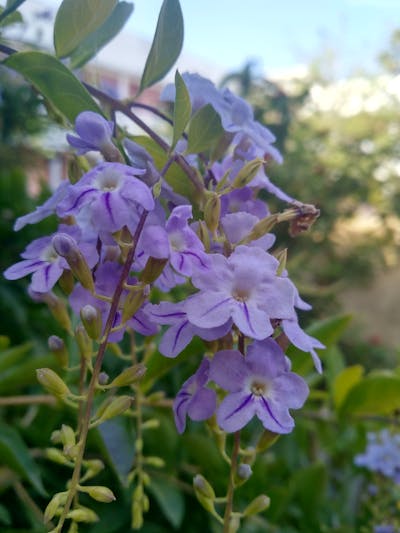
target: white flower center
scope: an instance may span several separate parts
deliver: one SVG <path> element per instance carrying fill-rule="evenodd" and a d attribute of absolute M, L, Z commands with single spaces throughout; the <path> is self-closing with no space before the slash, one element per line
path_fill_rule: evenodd
<path fill-rule="evenodd" d="M 122 179 L 122 175 L 110 169 L 106 169 L 96 177 L 95 184 L 97 188 L 105 192 L 109 192 L 116 189 L 120 186 Z"/>
<path fill-rule="evenodd" d="M 52 263 L 59 259 L 60 257 L 56 252 L 53 246 L 51 244 L 45 248 L 40 255 L 40 259 L 44 261 Z"/>

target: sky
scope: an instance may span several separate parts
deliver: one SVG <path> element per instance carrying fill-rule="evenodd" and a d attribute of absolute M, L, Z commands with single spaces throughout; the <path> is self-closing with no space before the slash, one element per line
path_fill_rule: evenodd
<path fill-rule="evenodd" d="M 238 70 L 249 59 L 257 60 L 260 69 L 266 73 L 289 70 L 299 65 L 308 64 L 317 57 L 333 57 L 326 52 L 334 50 L 333 71 L 334 77 L 346 76 L 361 70 L 372 72 L 377 68 L 375 60 L 379 52 L 387 46 L 391 32 L 400 25 L 400 0 L 198 0 L 181 0 L 185 24 L 185 34 L 184 51 L 229 70 Z M 151 39 L 153 34 L 162 0 L 136 0 L 134 12 L 128 24 L 129 29 Z"/>

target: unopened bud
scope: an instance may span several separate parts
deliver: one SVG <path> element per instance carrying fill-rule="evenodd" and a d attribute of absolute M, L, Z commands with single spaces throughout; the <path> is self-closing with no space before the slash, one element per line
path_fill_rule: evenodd
<path fill-rule="evenodd" d="M 71 323 L 67 309 L 65 303 L 52 292 L 44 293 L 38 293 L 32 290 L 28 290 L 30 296 L 34 301 L 43 302 L 48 305 L 49 309 L 53 316 L 62 327 L 69 332 L 71 331 Z"/>
<path fill-rule="evenodd" d="M 165 466 L 165 462 L 162 458 L 155 456 L 146 456 L 144 459 L 145 464 L 147 464 L 153 467 L 158 468 L 162 468 Z"/>
<path fill-rule="evenodd" d="M 96 425 L 103 422 L 107 420 L 118 416 L 124 412 L 131 407 L 132 403 L 132 398 L 129 396 L 120 396 L 115 398 L 106 406 L 101 415 L 96 421 Z"/>
<path fill-rule="evenodd" d="M 103 371 L 104 372 L 100 372 L 98 379 L 99 386 L 100 385 L 105 385 L 108 383 L 109 379 L 109 377 L 107 373 Z"/>
<path fill-rule="evenodd" d="M 108 488 L 104 486 L 80 486 L 79 489 L 82 492 L 86 493 L 95 500 L 101 502 L 105 503 L 109 503 L 116 500 L 116 498 L 112 491 Z"/>
<path fill-rule="evenodd" d="M 80 311 L 80 315 L 81 319 L 86 331 L 91 339 L 95 340 L 101 337 L 102 329 L 102 319 L 100 311 L 92 305 L 86 304 Z"/>
<path fill-rule="evenodd" d="M 259 495 L 261 496 L 256 497 L 246 508 L 243 513 L 243 516 L 249 516 L 257 514 L 262 512 L 267 509 L 270 505 L 270 499 L 268 496 L 264 495 Z"/>
<path fill-rule="evenodd" d="M 273 445 L 278 439 L 280 435 L 276 433 L 274 433 L 268 430 L 264 430 L 264 431 L 257 443 L 256 449 L 258 453 L 263 452 Z"/>
<path fill-rule="evenodd" d="M 237 472 L 237 477 L 242 480 L 246 480 L 250 478 L 252 474 L 252 470 L 250 465 L 245 463 L 240 463 L 242 464 L 238 465 Z"/>
<path fill-rule="evenodd" d="M 56 514 L 60 507 L 64 505 L 67 499 L 68 492 L 59 492 L 61 493 L 56 493 L 50 501 L 45 510 L 44 515 L 44 519 L 45 523 L 49 522 Z"/>
<path fill-rule="evenodd" d="M 63 424 L 60 431 L 60 439 L 63 444 L 65 447 L 69 447 L 74 446 L 76 442 L 74 430 L 70 426 Z"/>
<path fill-rule="evenodd" d="M 220 197 L 216 194 L 212 194 L 207 201 L 205 205 L 204 212 L 204 219 L 207 226 L 209 230 L 213 233 L 217 230 L 219 223 L 220 219 L 221 207 L 221 202 Z"/>
<path fill-rule="evenodd" d="M 37 378 L 40 384 L 51 394 L 59 398 L 64 398 L 70 394 L 70 390 L 61 378 L 52 370 L 48 368 L 42 368 L 36 370 Z"/>
<path fill-rule="evenodd" d="M 198 493 L 207 498 L 209 498 L 213 500 L 215 499 L 215 494 L 214 490 L 210 484 L 202 475 L 199 474 L 194 477 L 193 482 L 194 490 Z"/>
<path fill-rule="evenodd" d="M 67 368 L 69 359 L 68 352 L 65 345 L 64 341 L 58 336 L 53 335 L 48 338 L 48 345 L 50 350 L 55 356 L 57 360 L 62 368 Z"/>
<path fill-rule="evenodd" d="M 93 352 L 93 345 L 92 341 L 89 337 L 83 325 L 79 324 L 78 325 L 75 330 L 75 337 L 79 350 L 81 356 L 86 360 L 91 360 Z"/>
<path fill-rule="evenodd" d="M 204 221 L 200 220 L 198 223 L 197 232 L 200 239 L 204 246 L 206 252 L 209 253 L 210 251 L 210 238 L 209 231 Z"/>
<path fill-rule="evenodd" d="M 138 286 L 137 289 L 130 290 L 124 302 L 122 313 L 122 322 L 125 322 L 131 318 L 139 309 L 142 305 L 147 295 L 147 290 L 146 292 L 145 286 Z"/>
<path fill-rule="evenodd" d="M 47 448 L 45 451 L 45 457 L 49 460 L 58 464 L 65 465 L 70 463 L 69 459 L 58 449 L 56 448 Z"/>
<path fill-rule="evenodd" d="M 99 472 L 103 470 L 105 467 L 104 463 L 101 460 L 97 459 L 91 459 L 83 462 L 84 467 L 86 468 L 85 477 L 86 480 L 96 476 Z"/>
<path fill-rule="evenodd" d="M 168 260 L 167 258 L 163 258 L 159 259 L 160 258 L 149 257 L 143 270 L 140 275 L 140 281 L 143 283 L 150 284 L 154 282 L 162 273 L 166 264 L 167 264 Z"/>
<path fill-rule="evenodd" d="M 269 215 L 256 223 L 250 232 L 245 238 L 240 241 L 240 244 L 244 244 L 249 243 L 262 237 L 266 234 L 270 232 L 272 228 L 276 225 L 277 221 L 277 215 Z"/>
<path fill-rule="evenodd" d="M 107 387 L 109 388 L 127 386 L 132 384 L 141 379 L 144 375 L 147 369 L 143 364 L 139 363 L 122 371 Z"/>
<path fill-rule="evenodd" d="M 152 189 L 154 198 L 156 199 L 160 196 L 162 188 L 162 178 L 161 178 L 154 184 Z"/>
<path fill-rule="evenodd" d="M 153 418 L 148 420 L 142 424 L 142 430 L 153 429 L 157 429 L 160 425 L 160 421 L 157 419 Z"/>
<path fill-rule="evenodd" d="M 94 283 L 91 271 L 75 240 L 69 235 L 65 233 L 57 233 L 52 240 L 52 244 L 57 254 L 64 258 L 67 262 L 71 270 L 80 282 L 83 287 L 94 293 Z"/>
<path fill-rule="evenodd" d="M 236 189 L 238 188 L 242 188 L 249 184 L 254 178 L 264 164 L 266 162 L 262 159 L 257 158 L 253 160 L 246 163 L 239 171 L 233 180 L 232 187 Z"/>
<path fill-rule="evenodd" d="M 58 283 L 63 292 L 67 295 L 71 294 L 73 290 L 75 285 L 75 281 L 71 271 L 69 270 L 64 270 L 61 276 L 58 281 Z"/>
<path fill-rule="evenodd" d="M 68 518 L 76 522 L 92 523 L 99 521 L 98 515 L 92 510 L 85 507 L 79 507 L 78 509 L 74 509 L 67 514 L 67 518 Z"/>
<path fill-rule="evenodd" d="M 276 275 L 280 277 L 286 268 L 287 258 L 287 248 L 286 248 L 277 253 L 275 257 L 279 262 L 279 264 Z"/>

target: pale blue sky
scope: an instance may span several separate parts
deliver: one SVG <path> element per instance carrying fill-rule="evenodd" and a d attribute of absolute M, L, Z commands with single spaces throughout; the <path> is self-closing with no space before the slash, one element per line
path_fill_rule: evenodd
<path fill-rule="evenodd" d="M 268 72 L 307 63 L 325 48 L 334 48 L 337 52 L 335 67 L 337 76 L 349 74 L 358 68 L 370 70 L 374 68 L 374 60 L 379 51 L 387 44 L 391 31 L 400 25 L 400 0 L 246 0 L 181 0 L 185 23 L 185 36 L 184 51 L 211 61 L 229 69 L 241 67 L 247 58 L 259 59 L 263 68 Z M 128 26 L 139 34 L 152 38 L 162 0 L 136 0 L 134 12 Z"/>

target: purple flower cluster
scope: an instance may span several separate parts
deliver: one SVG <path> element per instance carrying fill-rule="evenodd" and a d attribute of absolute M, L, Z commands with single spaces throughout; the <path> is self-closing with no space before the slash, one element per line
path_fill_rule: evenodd
<path fill-rule="evenodd" d="M 377 472 L 386 477 L 393 479 L 396 483 L 400 483 L 400 434 L 393 433 L 388 429 L 384 429 L 376 433 L 369 432 L 367 436 L 367 444 L 365 452 L 356 456 L 354 461 L 357 466 L 362 466 L 373 472 Z"/>
<path fill-rule="evenodd" d="M 217 230 L 209 231 L 199 216 L 203 205 L 192 208 L 190 201 L 174 191 L 161 174 L 150 154 L 131 140 L 125 140 L 124 146 L 130 165 L 119 162 L 112 136 L 114 124 L 91 111 L 78 115 L 75 126 L 76 136 L 68 135 L 68 140 L 80 155 L 90 150 L 98 150 L 106 160 L 85 173 L 77 183 L 64 182 L 49 200 L 34 212 L 17 220 L 16 230 L 55 213 L 62 222 L 56 234 L 32 242 L 22 255 L 23 260 L 5 270 L 5 278 L 16 279 L 32 274 L 30 293 L 46 297 L 66 271 L 71 270 L 77 281 L 68 295 L 71 308 L 78 316 L 88 304 L 95 308 L 104 329 L 115 289 L 119 282 L 131 237 L 138 231 L 136 251 L 119 303 L 109 341 L 119 342 L 127 327 L 145 336 L 153 336 L 164 326 L 158 349 L 166 357 L 177 357 L 196 335 L 207 342 L 219 342 L 220 349 L 212 358 L 203 357 L 198 369 L 183 385 L 174 402 L 175 419 L 179 433 L 185 429 L 187 415 L 194 420 L 204 420 L 216 413 L 218 424 L 227 432 L 237 431 L 256 415 L 266 429 L 278 433 L 289 433 L 295 424 L 288 410 L 301 408 L 309 390 L 303 379 L 290 371 L 289 361 L 273 337 L 283 333 L 297 347 L 311 354 L 317 370 L 322 371 L 316 350 L 324 346 L 302 331 L 298 322 L 296 308 L 310 308 L 300 298 L 296 288 L 278 260 L 270 251 L 276 236 L 266 232 L 252 239 L 251 232 L 268 213 L 267 205 L 256 197 L 258 190 L 263 187 L 288 203 L 293 200 L 270 183 L 262 168 L 246 187 L 234 188 L 235 176 L 249 160 L 268 157 L 280 161 L 280 156 L 273 146 L 274 136 L 254 120 L 253 112 L 248 104 L 227 90 L 219 91 L 207 79 L 184 74 L 194 111 L 207 104 L 213 106 L 231 143 L 231 151 L 222 161 L 213 163 L 204 181 L 209 193 L 218 198 L 220 207 L 215 212 Z M 175 286 L 190 283 L 190 291 L 180 291 L 181 301 L 171 302 L 169 293 Z M 237 334 L 246 339 L 247 351 L 245 355 L 232 347 Z M 152 283 L 164 294 L 157 303 L 150 303 L 149 297 Z M 217 184 L 228 171 L 230 187 L 221 192 Z M 194 153 L 188 158 L 199 176 L 202 167 Z M 173 99 L 173 90 L 168 86 L 163 94 L 166 100 Z M 153 268 L 158 272 L 154 277 L 140 276 Z M 221 389 L 223 400 L 217 403 L 217 389 Z M 158 187 L 154 196 L 152 187 Z"/>

